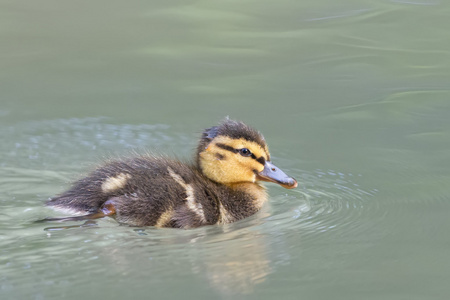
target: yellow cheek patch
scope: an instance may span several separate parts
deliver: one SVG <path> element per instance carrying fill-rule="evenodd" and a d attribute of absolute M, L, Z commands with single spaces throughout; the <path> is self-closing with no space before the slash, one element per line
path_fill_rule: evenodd
<path fill-rule="evenodd" d="M 246 182 L 256 182 L 256 177 L 255 173 L 260 172 L 264 169 L 264 160 L 269 160 L 269 155 L 267 151 L 267 147 L 259 145 L 258 143 L 242 139 L 235 139 L 225 136 L 218 136 L 212 140 L 205 150 L 199 153 L 200 158 L 199 163 L 204 174 L 209 178 L 220 183 L 231 184 Z M 248 148 L 253 155 L 249 157 L 240 155 L 236 150 L 243 148 Z"/>

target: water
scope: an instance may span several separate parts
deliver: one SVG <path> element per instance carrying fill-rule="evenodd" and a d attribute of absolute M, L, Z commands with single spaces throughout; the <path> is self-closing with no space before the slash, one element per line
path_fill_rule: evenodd
<path fill-rule="evenodd" d="M 450 44 L 448 40 L 450 3 L 436 0 L 406 1 L 166 1 L 158 3 L 135 1 L 1 1 L 0 142 L 0 299 L 125 299 L 182 298 L 205 299 L 448 299 L 450 295 L 449 222 L 450 174 Z M 96 224 L 68 223 L 76 227 L 64 230 L 43 230 L 54 224 L 34 224 L 37 219 L 59 215 L 42 206 L 46 199 L 66 189 L 69 182 L 83 175 L 103 159 L 138 151 L 154 150 L 190 159 L 200 131 L 227 116 L 245 121 L 265 133 L 275 164 L 300 181 L 295 191 L 268 184 L 271 202 L 257 215 L 233 224 L 185 230 L 122 227 L 110 219 L 99 220 Z"/>

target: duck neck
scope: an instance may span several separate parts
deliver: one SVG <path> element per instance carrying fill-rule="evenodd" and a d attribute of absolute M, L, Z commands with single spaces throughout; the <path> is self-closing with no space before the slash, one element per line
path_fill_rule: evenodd
<path fill-rule="evenodd" d="M 257 183 L 235 183 L 233 184 L 226 184 L 227 188 L 226 196 L 219 197 L 220 207 L 220 213 L 223 223 L 227 223 L 242 219 L 254 214 L 261 209 L 261 208 L 267 200 L 267 194 L 265 188 Z"/>

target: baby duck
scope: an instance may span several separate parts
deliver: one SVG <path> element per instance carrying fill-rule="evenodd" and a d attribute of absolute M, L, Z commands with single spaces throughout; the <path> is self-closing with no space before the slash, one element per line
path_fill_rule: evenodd
<path fill-rule="evenodd" d="M 271 181 L 289 189 L 297 187 L 297 182 L 271 163 L 269 151 L 263 136 L 257 131 L 241 122 L 227 119 L 217 126 L 206 129 L 202 135 L 197 148 L 195 163 L 190 164 L 167 158 L 147 155 L 107 162 L 85 177 L 74 183 L 70 189 L 60 195 L 51 199 L 45 204 L 56 209 L 72 212 L 82 216 L 62 218 L 49 218 L 45 221 L 59 221 L 96 219 L 107 216 L 113 217 L 120 223 L 136 226 L 148 226 L 182 228 L 186 229 L 206 225 L 230 223 L 255 214 L 267 200 L 267 195 L 264 187 L 258 181 Z"/>

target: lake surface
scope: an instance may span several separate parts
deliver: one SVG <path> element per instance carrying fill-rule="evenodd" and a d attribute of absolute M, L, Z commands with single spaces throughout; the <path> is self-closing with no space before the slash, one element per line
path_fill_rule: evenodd
<path fill-rule="evenodd" d="M 50 1 L 0 0 L 0 299 L 300 299 L 450 299 L 450 254 L 450 2 L 437 0 L 385 1 L 282 0 L 278 1 Z M 260 130 L 268 141 L 274 163 L 299 181 L 299 188 L 290 191 L 268 183 L 270 201 L 259 214 L 233 224 L 184 230 L 124 227 L 107 218 L 88 224 L 73 222 L 66 225 L 81 226 L 63 230 L 47 229 L 61 224 L 35 224 L 36 219 L 60 215 L 42 205 L 48 198 L 60 192 L 107 157 L 154 150 L 190 160 L 200 132 L 227 116 L 245 121 Z"/>

